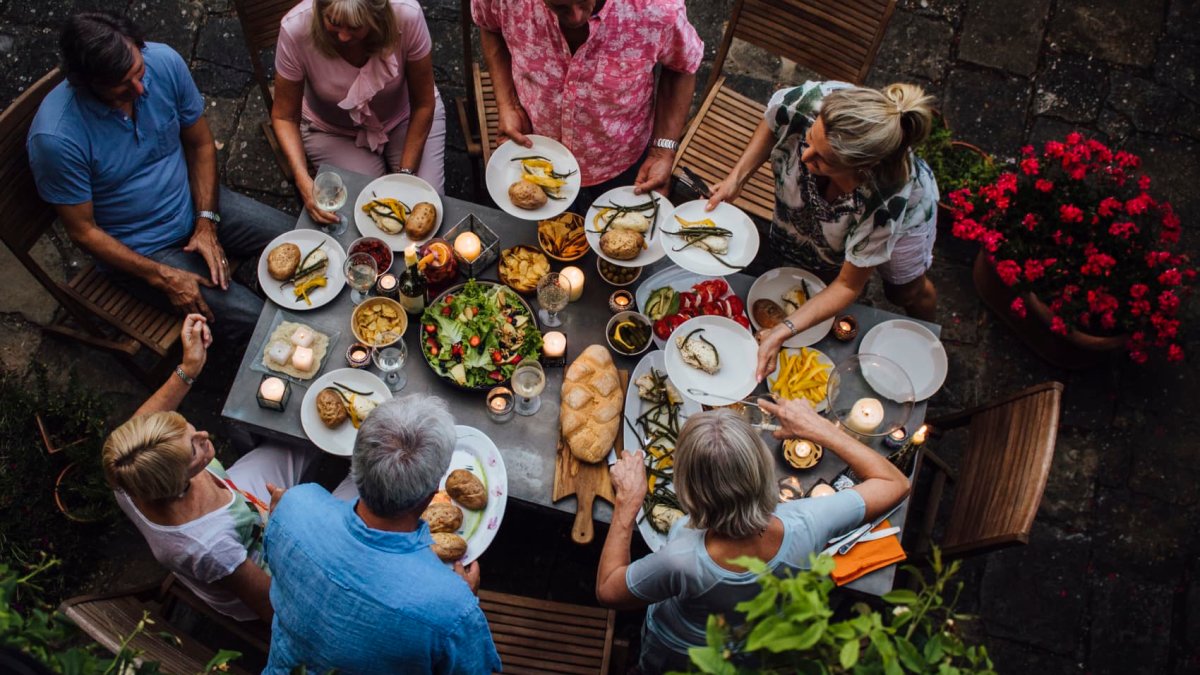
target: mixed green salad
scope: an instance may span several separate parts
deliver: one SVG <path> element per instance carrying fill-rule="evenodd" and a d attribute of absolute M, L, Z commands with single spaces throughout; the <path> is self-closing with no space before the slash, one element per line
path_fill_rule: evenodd
<path fill-rule="evenodd" d="M 538 358 L 543 342 L 536 321 L 525 304 L 514 292 L 499 284 L 470 280 L 455 293 L 444 294 L 427 307 L 421 317 L 423 335 L 422 349 L 427 361 L 437 374 L 461 386 L 473 388 L 485 388 L 508 380 L 517 364 L 525 358 Z"/>

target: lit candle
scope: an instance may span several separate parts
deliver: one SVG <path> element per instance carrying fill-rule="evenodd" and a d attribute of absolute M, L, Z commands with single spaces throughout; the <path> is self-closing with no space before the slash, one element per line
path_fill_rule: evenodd
<path fill-rule="evenodd" d="M 277 377 L 268 377 L 261 382 L 260 389 L 260 394 L 265 401 L 269 401 L 274 403 L 278 403 L 282 401 L 286 386 L 283 380 Z"/>
<path fill-rule="evenodd" d="M 508 387 L 499 386 L 490 390 L 487 396 L 487 408 L 489 416 L 493 421 L 500 422 L 505 422 L 513 416 L 514 408 L 514 399 L 512 391 Z"/>
<path fill-rule="evenodd" d="M 347 361 L 352 367 L 359 368 L 366 366 L 369 362 L 370 358 L 370 353 L 368 348 L 364 345 L 360 343 L 355 343 L 348 348 L 347 355 Z"/>
<path fill-rule="evenodd" d="M 573 266 L 567 266 L 559 273 L 570 283 L 570 291 L 569 302 L 575 302 L 580 298 L 584 287 L 584 273 L 580 268 Z"/>
<path fill-rule="evenodd" d="M 911 440 L 911 444 L 918 446 L 923 444 L 926 440 L 928 432 L 928 428 L 927 425 L 922 425 L 917 431 L 913 433 Z"/>
<path fill-rule="evenodd" d="M 615 314 L 629 309 L 632 303 L 632 296 L 628 291 L 622 290 L 618 290 L 611 295 L 609 301 L 610 310 Z"/>
<path fill-rule="evenodd" d="M 862 434 L 872 434 L 879 426 L 883 420 L 884 409 L 882 403 L 876 398 L 862 398 L 855 402 L 846 420 L 846 426 L 852 430 Z"/>
<path fill-rule="evenodd" d="M 857 323 L 854 317 L 850 315 L 845 315 L 837 319 L 833 327 L 834 337 L 841 341 L 849 341 L 855 338 L 857 334 Z"/>
<path fill-rule="evenodd" d="M 473 232 L 468 231 L 460 233 L 455 239 L 454 244 L 455 251 L 467 262 L 473 262 L 481 253 L 481 239 Z"/>
<path fill-rule="evenodd" d="M 552 359 L 562 358 L 564 354 L 566 346 L 566 337 L 563 333 L 556 331 L 552 331 L 543 335 L 543 352 L 546 357 Z"/>
<path fill-rule="evenodd" d="M 376 282 L 379 293 L 387 297 L 395 297 L 394 295 L 398 286 L 398 279 L 395 274 L 387 273 L 380 276 Z"/>

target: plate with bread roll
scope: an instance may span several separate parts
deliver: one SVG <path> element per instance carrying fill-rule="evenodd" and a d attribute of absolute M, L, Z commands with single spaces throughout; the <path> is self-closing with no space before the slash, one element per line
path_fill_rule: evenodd
<path fill-rule="evenodd" d="M 297 229 L 280 235 L 264 248 L 259 260 L 257 269 L 259 285 L 268 298 L 284 309 L 302 311 L 318 308 L 332 301 L 345 285 L 343 266 L 346 255 L 341 246 L 329 235 L 314 229 Z"/>
<path fill-rule="evenodd" d="M 533 147 L 527 148 L 512 141 L 500 144 L 491 154 L 485 172 L 485 182 L 490 196 L 501 209 L 520 219 L 534 221 L 552 218 L 562 213 L 573 203 L 581 188 L 581 176 L 578 163 L 571 151 L 555 139 L 535 134 L 527 134 Z"/>
<path fill-rule="evenodd" d="M 328 372 L 315 380 L 308 388 L 302 401 L 300 414 L 302 428 L 306 436 L 318 447 L 328 453 L 341 456 L 351 456 L 359 426 L 380 403 L 392 398 L 392 394 L 382 380 L 372 373 L 362 369 L 344 368 Z"/>
<path fill-rule="evenodd" d="M 493 540 L 503 519 L 508 493 L 506 468 L 499 450 L 487 435 L 473 426 L 456 425 L 457 441 L 448 470 L 441 480 L 433 500 L 420 517 L 426 521 L 434 540 L 433 551 L 447 564 L 461 562 L 466 565 L 479 558 Z"/>
<path fill-rule="evenodd" d="M 748 291 L 746 304 L 750 319 L 756 331 L 768 330 L 780 324 L 785 318 L 826 287 L 825 283 L 812 272 L 792 267 L 781 267 L 766 272 L 757 279 Z M 834 316 L 803 330 L 784 342 L 785 347 L 797 349 L 815 344 L 828 334 L 834 322 Z"/>
<path fill-rule="evenodd" d="M 401 174 L 389 174 L 373 180 L 357 195 L 354 211 L 354 224 L 363 237 L 375 237 L 384 241 L 394 251 L 404 251 L 410 244 L 421 245 L 432 239 L 440 228 L 443 220 L 443 205 L 439 194 L 430 184 L 415 175 Z"/>

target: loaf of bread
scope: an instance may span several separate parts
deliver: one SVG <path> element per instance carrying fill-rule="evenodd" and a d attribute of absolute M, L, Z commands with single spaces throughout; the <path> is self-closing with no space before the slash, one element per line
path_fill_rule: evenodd
<path fill-rule="evenodd" d="M 608 351 L 600 345 L 591 345 L 565 371 L 560 418 L 562 435 L 574 457 L 581 461 L 591 463 L 599 462 L 608 454 L 620 429 L 620 417 L 623 395 L 617 370 Z"/>

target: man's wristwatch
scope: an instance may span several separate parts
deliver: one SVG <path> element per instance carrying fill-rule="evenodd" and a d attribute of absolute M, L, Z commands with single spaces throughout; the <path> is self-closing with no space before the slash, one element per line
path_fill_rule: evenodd
<path fill-rule="evenodd" d="M 220 223 L 221 219 L 219 214 L 213 211 L 206 210 L 198 211 L 197 218 L 204 218 L 209 220 L 215 225 Z"/>
<path fill-rule="evenodd" d="M 408 175 L 415 175 L 413 171 L 413 170 L 406 168 L 400 168 L 397 173 Z"/>
<path fill-rule="evenodd" d="M 668 150 L 672 152 L 677 152 L 679 145 L 677 141 L 667 138 L 663 138 L 654 138 L 651 142 L 651 147 Z"/>

